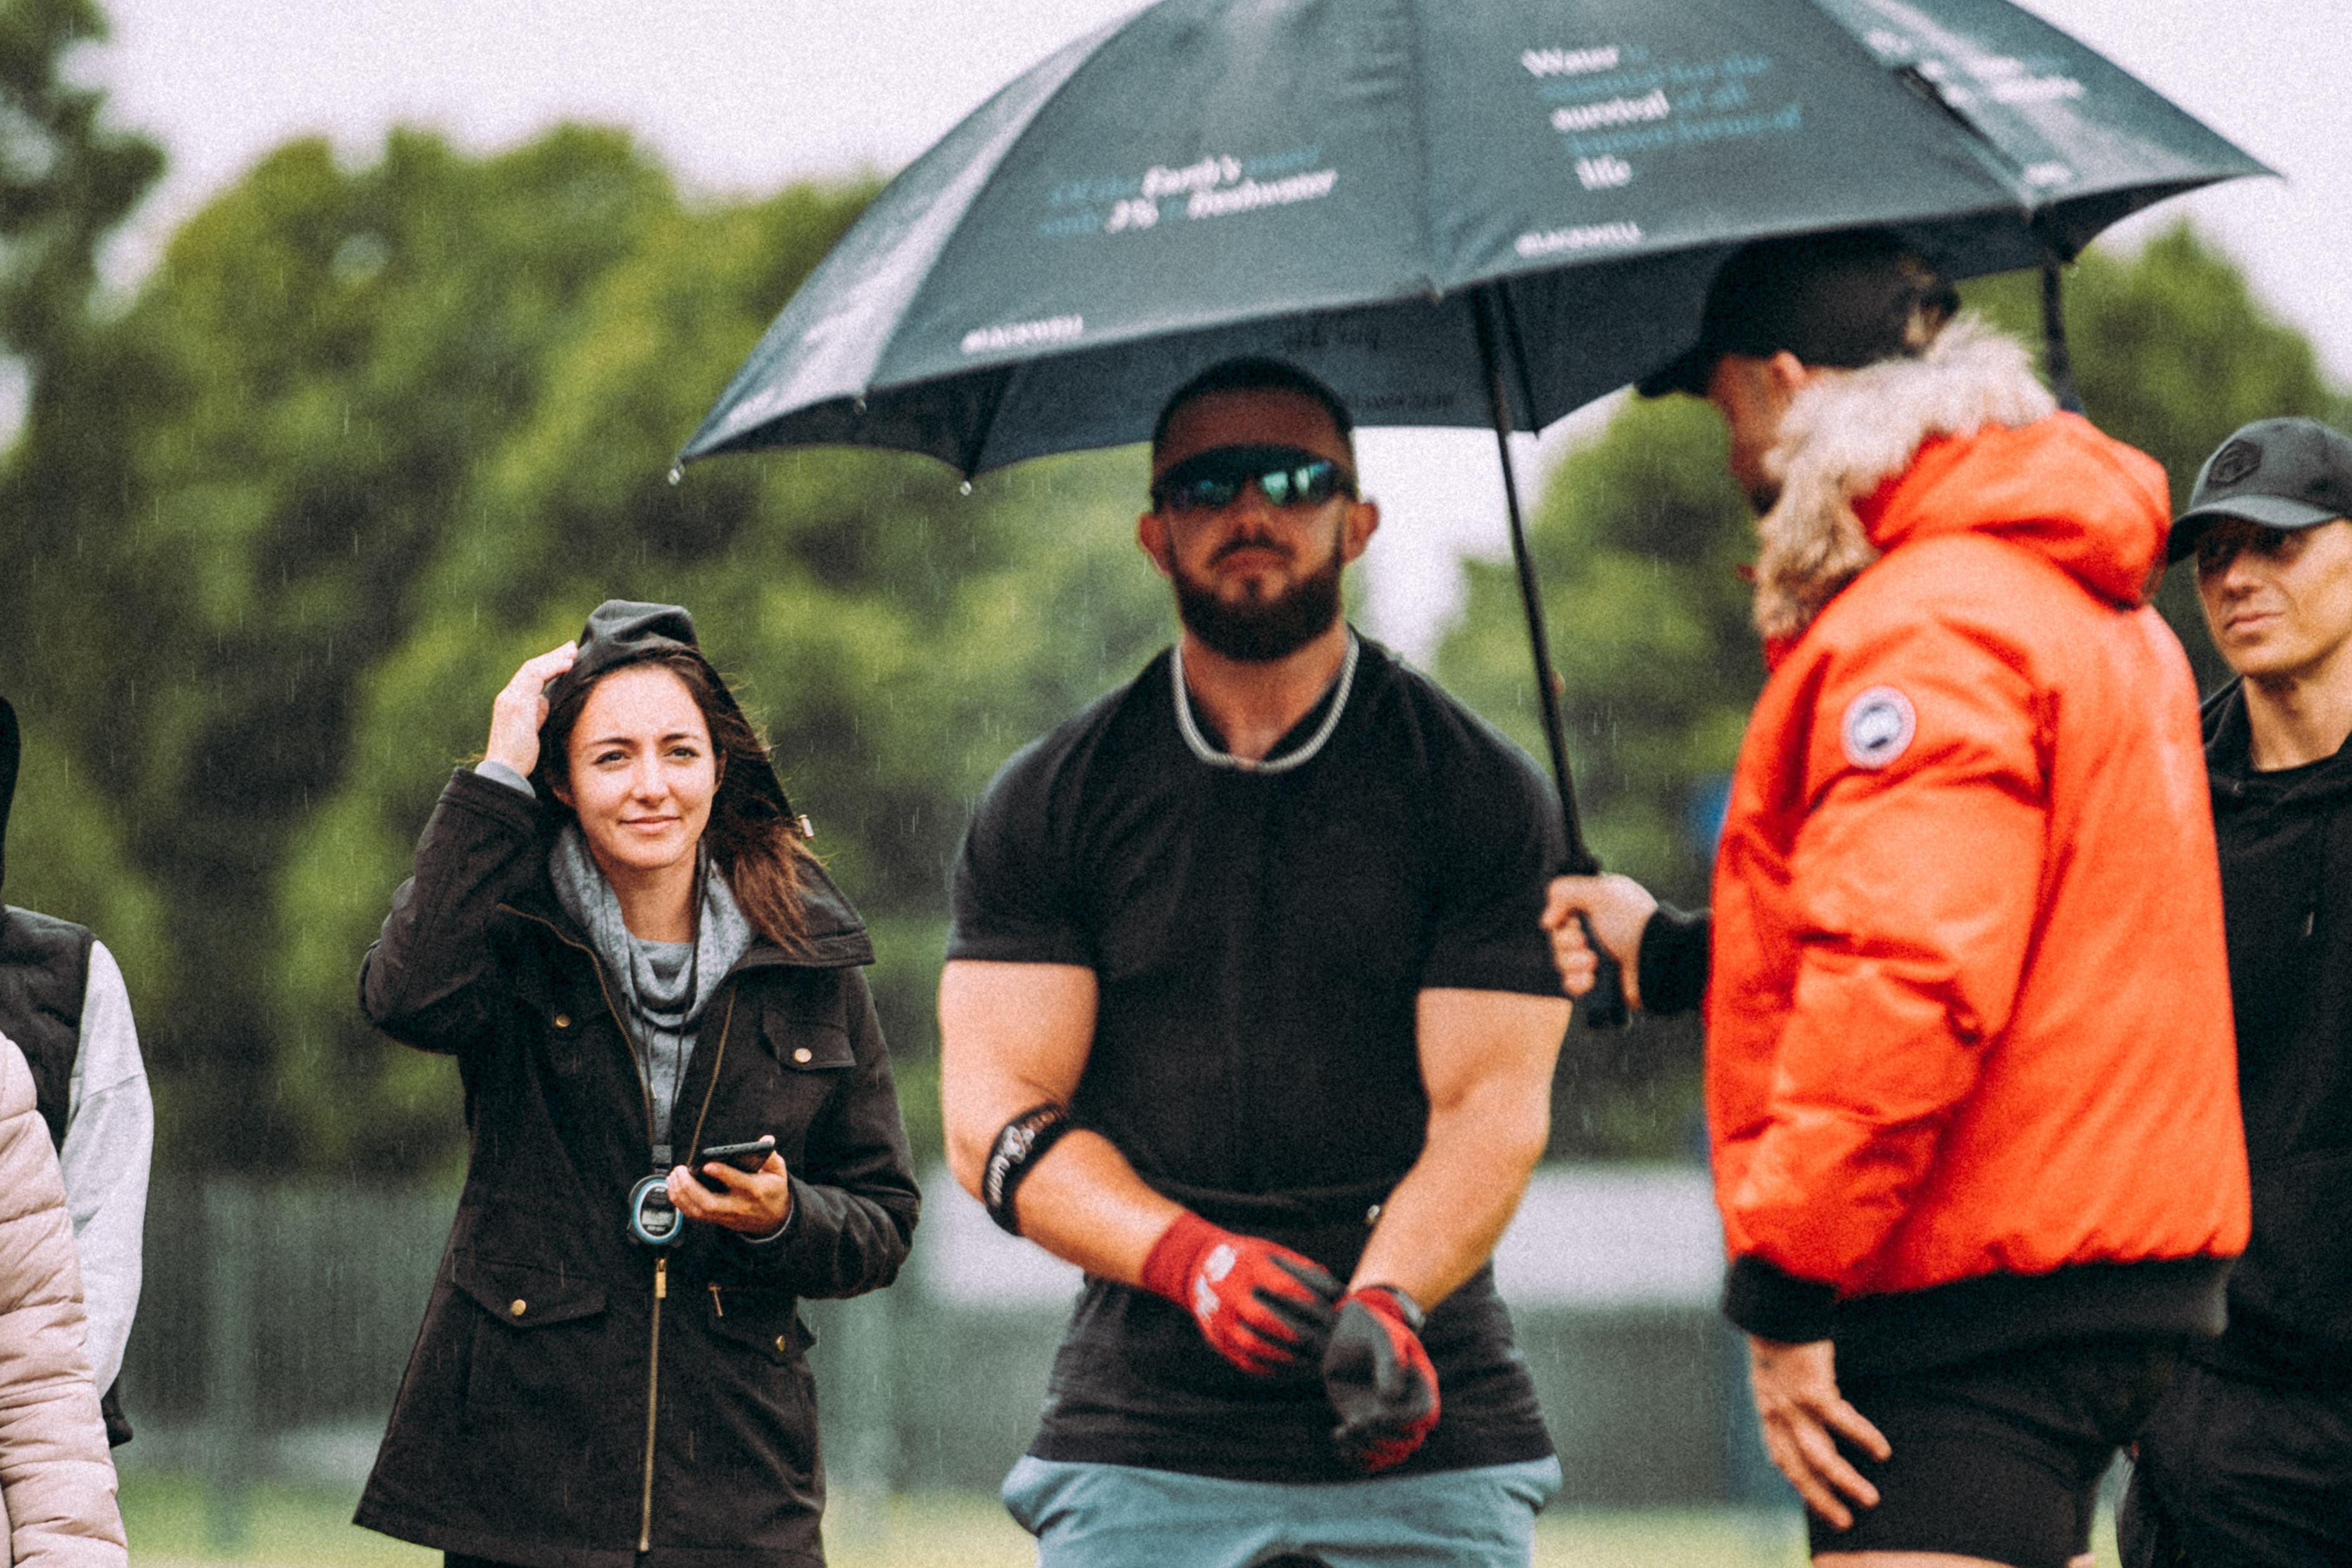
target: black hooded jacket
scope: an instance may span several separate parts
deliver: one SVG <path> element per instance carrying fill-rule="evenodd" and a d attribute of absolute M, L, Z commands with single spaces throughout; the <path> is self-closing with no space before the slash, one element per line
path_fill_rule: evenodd
<path fill-rule="evenodd" d="M 907 1253 L 919 1203 L 885 1048 L 859 966 L 872 959 L 865 928 L 821 874 L 806 890 L 811 939 L 798 954 L 756 942 L 712 1001 L 678 1096 L 677 1154 L 772 1133 L 793 1178 L 793 1215 L 782 1239 L 760 1244 L 705 1224 L 661 1255 L 633 1244 L 624 1225 L 627 1194 L 652 1170 L 646 1091 L 589 942 L 559 908 L 546 870 L 551 814 L 509 786 L 461 771 L 445 790 L 360 981 L 363 1011 L 395 1039 L 457 1058 L 472 1150 L 457 1217 L 357 1523 L 435 1548 L 538 1568 L 701 1568 L 821 1563 L 816 1416 L 797 1299 L 852 1295 L 890 1284 Z"/>
<path fill-rule="evenodd" d="M 2206 703 L 2203 724 L 2221 873 L 2242 1102 L 2252 1184 L 2252 1238 L 2230 1279 L 2227 1334 L 2190 1352 L 2221 1370 L 2269 1381 L 2352 1386 L 2352 745 L 2316 763 L 2264 773 L 2252 769 L 2247 712 L 2239 683 L 2231 682 Z"/>
<path fill-rule="evenodd" d="M 463 1085 L 471 1157 L 456 1221 L 357 1523 L 444 1551 L 533 1568 L 781 1568 L 822 1563 L 817 1420 L 799 1299 L 851 1296 L 890 1284 L 908 1252 L 919 1201 L 884 1043 L 861 970 L 874 956 L 864 924 L 820 868 L 803 867 L 806 938 L 788 953 L 762 937 L 738 961 L 707 1006 L 676 1100 L 675 1153 L 691 1167 L 699 1150 L 772 1134 L 792 1178 L 792 1213 L 782 1237 L 758 1241 L 702 1223 L 661 1253 L 635 1244 L 625 1226 L 631 1188 L 653 1172 L 649 1090 L 614 1005 L 615 984 L 554 896 L 548 855 L 564 815 L 504 783 L 460 770 L 446 787 L 360 979 L 362 1010 L 396 1040 L 455 1057 Z M 755 783 L 788 813 L 772 774 Z"/>

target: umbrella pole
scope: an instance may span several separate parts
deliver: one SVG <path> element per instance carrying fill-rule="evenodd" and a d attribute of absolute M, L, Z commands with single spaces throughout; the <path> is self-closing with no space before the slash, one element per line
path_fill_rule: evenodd
<path fill-rule="evenodd" d="M 2063 317 L 2062 264 L 2054 258 L 2045 263 L 2042 271 L 2042 301 L 2046 350 L 2045 369 L 2051 387 L 2063 409 L 2079 415 L 2084 411 L 2074 376 Z"/>
<path fill-rule="evenodd" d="M 1581 876 L 1598 875 L 1602 867 L 1584 839 L 1567 751 L 1559 697 L 1560 683 L 1552 664 L 1538 584 L 1523 521 L 1508 437 L 1513 426 L 1500 358 L 1499 284 L 1472 293 L 1470 300 L 1505 489 L 1510 542 L 1533 659 L 1542 727 L 1561 807 L 1566 851 L 1565 872 Z M 1589 1027 L 1615 1027 L 1626 1023 L 1627 1014 L 1618 966 L 1598 941 L 1588 921 L 1579 916 L 1587 942 L 1601 963 L 1594 986 L 1582 1002 L 1582 1012 Z"/>

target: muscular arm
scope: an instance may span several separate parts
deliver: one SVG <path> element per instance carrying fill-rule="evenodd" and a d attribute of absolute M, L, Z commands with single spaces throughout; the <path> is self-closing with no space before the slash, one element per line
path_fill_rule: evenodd
<path fill-rule="evenodd" d="M 944 966 L 940 994 L 943 1117 L 950 1164 L 959 1183 L 977 1197 L 984 1164 L 998 1131 L 1015 1116 L 1043 1102 L 1069 1103 L 1091 1048 L 1097 998 L 1095 973 L 1076 965 L 956 960 Z M 1077 1130 L 1063 1137 L 1032 1168 L 1016 1193 L 1015 1206 L 1024 1237 L 1091 1273 L 1129 1284 L 1139 1284 L 1145 1258 L 1181 1209 L 1146 1185 L 1114 1144 L 1096 1133 Z"/>
<path fill-rule="evenodd" d="M 1565 1000 L 1496 991 L 1428 988 L 1417 999 L 1418 1053 L 1430 1110 L 1424 1150 L 1389 1198 L 1349 1287 L 1392 1284 L 1430 1308 L 1457 1288 L 1489 1258 L 1549 1139 L 1550 1079 L 1570 1013 Z"/>

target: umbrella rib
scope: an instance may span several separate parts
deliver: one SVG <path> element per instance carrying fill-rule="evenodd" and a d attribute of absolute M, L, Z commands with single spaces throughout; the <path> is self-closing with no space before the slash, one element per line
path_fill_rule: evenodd
<path fill-rule="evenodd" d="M 992 159 L 991 170 L 1001 168 L 1030 140 L 1037 124 L 1100 53 L 1141 11 L 1151 8 L 1148 4 L 1128 16 L 1098 27 L 1093 35 L 1066 47 L 1065 52 L 1078 56 L 1057 81 L 1031 105 L 1015 130 L 1011 128 Z M 924 279 L 903 301 L 866 376 L 866 397 L 898 389 L 879 374 L 883 361 L 898 332 L 932 293 L 936 274 L 927 268 Z M 987 416 L 974 439 L 960 449 L 956 463 L 967 479 L 979 470 L 1008 376 L 997 380 L 995 395 L 988 400 Z M 951 247 L 979 205 L 977 190 L 940 235 L 933 255 L 943 255 Z"/>
<path fill-rule="evenodd" d="M 1006 367 L 1003 374 L 979 381 L 977 399 L 980 407 L 972 423 L 972 436 L 959 453 L 955 464 L 961 479 L 968 483 L 983 470 L 986 451 L 1013 380 L 1019 375 L 1021 366 Z"/>
<path fill-rule="evenodd" d="M 1413 79 L 1406 97 L 1414 121 L 1409 142 L 1416 155 L 1419 187 L 1414 206 L 1419 213 L 1422 227 L 1418 250 L 1425 264 L 1435 258 L 1436 222 L 1432 207 L 1433 187 L 1424 91 L 1427 70 L 1428 40 L 1420 7 L 1408 3 L 1403 7 L 1412 29 L 1412 46 L 1407 52 Z M 1430 300 L 1443 298 L 1442 285 L 1425 265 L 1422 281 Z"/>

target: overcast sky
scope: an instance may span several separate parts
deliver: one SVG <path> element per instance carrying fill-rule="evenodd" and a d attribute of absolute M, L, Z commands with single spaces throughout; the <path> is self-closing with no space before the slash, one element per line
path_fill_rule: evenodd
<path fill-rule="evenodd" d="M 134 281 L 174 225 L 272 146 L 299 133 L 326 132 L 352 162 L 370 160 L 394 122 L 430 122 L 476 151 L 505 147 L 562 118 L 625 123 L 694 188 L 761 193 L 798 178 L 897 170 L 1011 77 L 1065 42 L 1139 7 L 1126 0 L 100 0 L 114 31 L 76 70 L 110 89 L 113 117 L 160 140 L 171 170 L 109 263 L 114 279 Z M 2271 306 L 2314 338 L 2336 380 L 2352 383 L 2352 40 L 2344 0 L 2025 0 L 2027 6 L 2107 54 L 2286 177 L 2238 183 L 2165 204 L 2100 243 L 2129 243 L 2152 223 L 2187 214 L 2239 258 Z M 1447 589 L 1446 540 L 1493 549 L 1501 497 L 1475 437 L 1386 434 L 1363 454 L 1367 482 L 1388 495 L 1373 620 L 1388 635 L 1418 645 Z"/>

